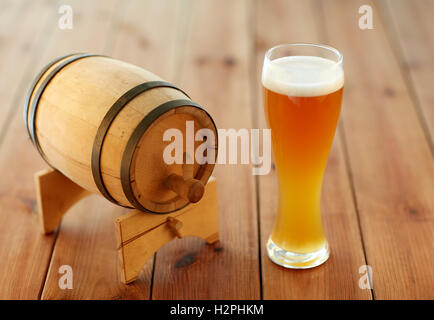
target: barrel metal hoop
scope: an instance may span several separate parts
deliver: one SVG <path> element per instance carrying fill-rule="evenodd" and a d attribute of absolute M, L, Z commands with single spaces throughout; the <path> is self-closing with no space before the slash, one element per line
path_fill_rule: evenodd
<path fill-rule="evenodd" d="M 25 98 L 24 107 L 24 113 L 23 115 L 26 129 L 30 137 L 30 131 L 28 127 L 28 114 L 30 103 L 31 98 L 36 87 L 39 82 L 43 76 L 53 65 L 66 58 L 73 56 L 78 54 L 76 53 L 74 54 L 65 55 L 63 56 L 55 59 L 42 68 L 42 69 L 37 75 L 32 82 Z"/>
<path fill-rule="evenodd" d="M 82 54 L 78 55 L 74 55 L 67 59 L 62 62 L 53 69 L 43 80 L 41 84 L 35 93 L 30 109 L 28 129 L 29 129 L 30 138 L 44 160 L 49 164 L 48 160 L 39 144 L 36 134 L 36 128 L 35 121 L 38 104 L 41 97 L 47 86 L 50 82 L 57 74 L 60 71 L 66 66 L 73 62 L 83 58 L 90 57 L 100 56 L 102 55 L 90 54 Z"/>
<path fill-rule="evenodd" d="M 176 100 L 169 101 L 160 105 L 149 113 L 139 124 L 135 129 L 129 139 L 126 146 L 122 157 L 121 168 L 121 181 L 124 194 L 131 204 L 138 210 L 155 214 L 167 214 L 171 212 L 157 212 L 144 208 L 136 198 L 131 186 L 130 169 L 134 152 L 141 138 L 147 129 L 162 115 L 172 109 L 183 106 L 189 106 L 197 108 L 205 112 L 209 117 L 209 114 L 200 105 L 190 100 L 178 99 Z M 174 211 L 181 209 L 180 208 Z"/>
<path fill-rule="evenodd" d="M 179 88 L 172 84 L 164 81 L 150 81 L 138 85 L 129 90 L 118 99 L 110 108 L 104 117 L 97 131 L 93 145 L 91 159 L 91 168 L 94 181 L 98 189 L 103 196 L 110 201 L 116 204 L 123 206 L 116 201 L 109 193 L 104 183 L 101 170 L 101 154 L 104 141 L 108 131 L 112 123 L 119 113 L 129 102 L 142 93 L 150 89 L 163 87 L 176 89 L 188 97 L 186 93 Z"/>

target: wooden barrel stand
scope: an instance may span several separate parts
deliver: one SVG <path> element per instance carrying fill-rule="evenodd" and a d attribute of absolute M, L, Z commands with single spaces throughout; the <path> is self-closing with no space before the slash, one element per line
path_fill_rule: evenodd
<path fill-rule="evenodd" d="M 216 243 L 219 239 L 218 212 L 217 207 L 217 185 L 215 177 L 211 177 L 205 187 L 205 191 L 201 200 L 182 209 L 165 215 L 152 214 L 133 209 L 128 213 L 118 218 L 114 221 L 117 244 L 120 277 L 122 282 L 126 284 L 135 281 L 147 260 L 161 247 L 172 240 L 186 236 L 197 236 L 204 239 L 209 244 Z M 41 228 L 44 234 L 52 233 L 59 225 L 63 216 L 74 204 L 92 193 L 81 187 L 73 182 L 58 171 L 53 169 L 45 169 L 35 174 L 35 181 L 38 212 Z"/>

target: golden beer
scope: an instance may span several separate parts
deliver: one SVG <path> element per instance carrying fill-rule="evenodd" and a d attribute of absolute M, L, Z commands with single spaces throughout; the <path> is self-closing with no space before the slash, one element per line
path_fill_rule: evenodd
<path fill-rule="evenodd" d="M 271 130 L 272 143 L 278 179 L 279 197 L 277 217 L 267 247 L 268 254 L 274 262 L 289 268 L 308 268 L 316 266 L 326 261 L 329 255 L 328 245 L 323 232 L 320 209 L 321 189 L 323 176 L 339 117 L 343 90 L 344 79 L 342 65 L 342 58 L 338 52 L 328 47 L 301 44 L 279 46 L 268 51 L 265 59 L 262 77 L 264 108 L 268 125 Z M 301 50 L 303 55 L 272 56 L 274 50 L 278 50 L 287 46 L 296 46 L 296 54 Z M 337 53 L 336 59 L 332 60 L 329 56 L 308 55 L 310 46 L 314 47 L 316 55 L 323 48 Z"/>

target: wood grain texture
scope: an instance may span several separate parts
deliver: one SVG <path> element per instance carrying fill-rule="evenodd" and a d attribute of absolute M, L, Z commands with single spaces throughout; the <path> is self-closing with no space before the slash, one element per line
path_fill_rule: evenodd
<path fill-rule="evenodd" d="M 323 6 L 325 16 L 324 27 L 329 44 L 341 49 L 345 58 L 345 70 L 346 76 L 343 121 L 351 169 L 368 264 L 372 266 L 373 274 L 374 295 L 376 299 L 432 299 L 434 282 L 432 275 L 433 255 L 434 204 L 432 198 L 434 191 L 434 165 L 429 147 L 401 72 L 399 62 L 393 52 L 378 12 L 374 10 L 375 30 L 360 30 L 353 16 L 347 13 L 355 11 L 364 3 L 375 7 L 371 1 L 355 1 L 328 1 Z"/>
<path fill-rule="evenodd" d="M 405 75 L 409 78 L 407 84 L 413 96 L 413 104 L 419 109 L 422 124 L 426 126 L 427 134 L 430 139 L 432 149 L 434 133 L 434 92 L 432 89 L 432 80 L 434 73 L 434 63 L 433 59 L 434 53 L 434 21 L 433 17 L 434 7 L 434 2 L 429 0 L 411 1 L 400 0 L 394 1 L 386 0 L 388 1 L 376 1 L 377 6 L 385 18 L 385 24 L 388 28 L 391 40 L 400 59 L 401 67 Z"/>
<path fill-rule="evenodd" d="M 348 169 L 345 162 L 343 143 L 337 132 L 328 162 L 324 180 L 322 196 L 322 212 L 324 228 L 331 250 L 331 256 L 325 264 L 313 269 L 303 270 L 289 270 L 276 265 L 268 258 L 265 246 L 271 231 L 277 210 L 277 180 L 274 168 L 268 176 L 259 176 L 259 192 L 261 235 L 263 289 L 264 299 L 371 299 L 371 294 L 369 290 L 361 290 L 358 285 L 359 277 L 359 266 L 366 264 L 364 256 L 356 212 L 352 197 L 350 183 L 348 177 Z M 322 14 L 317 1 L 261 1 L 257 2 L 255 23 L 256 31 L 256 81 L 254 85 L 257 89 L 258 95 L 256 107 L 258 126 L 265 127 L 265 121 L 260 88 L 261 82 L 260 77 L 264 54 L 266 50 L 277 44 L 298 42 L 323 43 L 324 41 L 321 29 Z M 344 98 L 343 110 L 348 106 Z M 298 27 L 303 24 L 303 28 Z"/>
<path fill-rule="evenodd" d="M 208 246 L 203 240 L 195 238 L 184 238 L 173 242 L 163 247 L 156 256 L 153 292 L 153 299 L 258 299 L 260 295 L 258 250 L 254 184 L 250 166 L 245 165 L 233 166 L 216 166 L 214 173 L 218 182 L 219 217 L 221 246 Z M 192 99 L 205 107 L 210 113 L 219 128 L 251 128 L 251 94 L 248 81 L 249 73 L 249 60 L 251 41 L 249 26 L 251 1 L 191 1 L 189 9 L 189 15 L 184 18 L 190 23 L 178 81 L 191 95 Z"/>
<path fill-rule="evenodd" d="M 10 115 L 13 111 L 15 106 L 18 102 L 16 97 L 22 94 L 23 85 L 27 86 L 23 79 L 29 67 L 35 61 L 34 56 L 27 54 L 31 51 L 36 55 L 41 46 L 40 41 L 44 36 L 47 26 L 46 19 L 49 15 L 47 3 L 40 3 L 21 1 L 3 1 L 0 11 L 0 71 L 3 76 L 0 79 L 0 98 L 2 102 L 2 106 L 0 109 L 0 128 L 7 126 Z M 16 21 L 25 21 L 28 23 L 16 23 Z M 4 131 L 0 130 L 0 138 Z M 34 37 L 29 37 L 30 32 Z M 36 14 L 40 15 L 39 20 Z"/>
<path fill-rule="evenodd" d="M 180 64 L 185 44 L 186 29 L 189 23 L 188 17 L 190 5 L 189 1 L 181 0 L 167 0 L 155 1 L 151 0 L 139 1 L 134 0 L 132 1 L 123 1 L 119 11 L 122 11 L 122 16 L 115 19 L 113 30 L 116 32 L 110 45 L 113 48 L 112 57 L 134 64 L 158 74 L 162 78 L 175 84 L 179 84 L 179 87 L 184 88 L 182 84 L 177 81 L 181 66 Z"/>

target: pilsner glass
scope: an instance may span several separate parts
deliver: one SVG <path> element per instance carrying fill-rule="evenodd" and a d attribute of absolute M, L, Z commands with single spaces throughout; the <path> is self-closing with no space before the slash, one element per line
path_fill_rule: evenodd
<path fill-rule="evenodd" d="M 321 191 L 323 176 L 339 117 L 344 83 L 343 58 L 340 52 L 330 46 L 300 43 L 280 45 L 272 48 L 266 52 L 262 73 L 264 109 L 268 125 L 271 130 L 272 143 L 278 180 L 279 196 L 277 217 L 271 234 L 267 243 L 267 252 L 272 261 L 287 268 L 311 268 L 319 265 L 329 258 L 329 247 L 323 232 L 320 209 Z"/>

